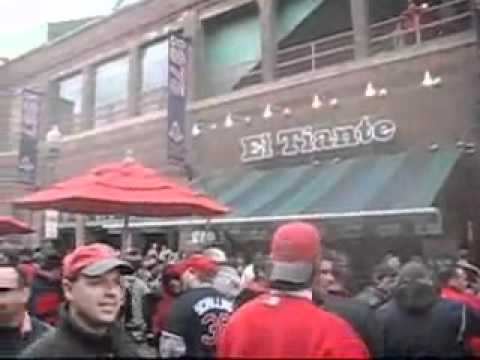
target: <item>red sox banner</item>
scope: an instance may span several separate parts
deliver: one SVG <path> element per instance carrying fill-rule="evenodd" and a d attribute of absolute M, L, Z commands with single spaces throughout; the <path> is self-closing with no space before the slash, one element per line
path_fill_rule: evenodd
<path fill-rule="evenodd" d="M 41 108 L 41 94 L 35 92 L 30 90 L 22 90 L 22 107 L 21 134 L 19 152 L 18 173 L 20 181 L 29 184 L 35 184 L 37 176 L 37 147 L 39 132 L 39 124 Z"/>
<path fill-rule="evenodd" d="M 186 160 L 186 115 L 187 93 L 187 76 L 188 62 L 189 44 L 187 40 L 181 36 L 172 34 L 169 40 L 168 85 L 168 111 L 167 151 L 167 155 L 169 160 L 182 163 Z"/>

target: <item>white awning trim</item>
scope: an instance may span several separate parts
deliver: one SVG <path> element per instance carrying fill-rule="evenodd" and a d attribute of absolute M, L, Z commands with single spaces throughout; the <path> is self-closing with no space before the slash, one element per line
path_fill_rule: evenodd
<path fill-rule="evenodd" d="M 134 228 L 163 227 L 186 226 L 223 225 L 265 223 L 270 223 L 290 221 L 311 220 L 335 220 L 359 218 L 367 218 L 397 216 L 410 216 L 421 215 L 439 217 L 441 214 L 439 209 L 434 207 L 429 207 L 425 208 L 418 208 L 387 210 L 361 211 L 355 212 L 331 213 L 303 214 L 297 215 L 275 216 L 232 218 L 225 217 L 219 218 L 204 219 L 196 218 L 189 218 L 165 220 L 158 220 L 135 222 L 131 222 L 130 226 Z M 101 225 L 105 229 L 119 229 L 123 227 L 123 222 Z"/>

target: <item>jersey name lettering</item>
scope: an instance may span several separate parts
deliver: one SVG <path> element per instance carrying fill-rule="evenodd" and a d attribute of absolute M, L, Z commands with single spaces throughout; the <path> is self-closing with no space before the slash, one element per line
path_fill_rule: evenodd
<path fill-rule="evenodd" d="M 232 302 L 220 297 L 207 297 L 202 299 L 195 304 L 193 308 L 198 315 L 200 317 L 207 312 L 213 310 L 218 310 L 225 311 L 229 313 L 233 312 L 233 304 Z"/>

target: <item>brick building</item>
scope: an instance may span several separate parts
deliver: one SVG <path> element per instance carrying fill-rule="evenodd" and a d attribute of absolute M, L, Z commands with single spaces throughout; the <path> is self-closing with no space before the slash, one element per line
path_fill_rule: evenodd
<path fill-rule="evenodd" d="M 21 94 L 15 90 L 26 88 L 44 93 L 40 131 L 38 188 L 53 180 L 79 175 L 96 164 L 121 159 L 129 148 L 138 160 L 173 176 L 191 177 L 194 184 L 235 208 L 228 218 L 210 221 L 209 228 L 224 230 L 219 237 L 239 248 L 246 241 L 262 239 L 278 221 L 294 218 L 321 219 L 326 227 L 329 240 L 354 252 L 371 248 L 375 259 L 388 249 L 433 252 L 452 252 L 461 246 L 478 247 L 479 223 L 475 213 L 479 203 L 478 114 L 479 89 L 477 21 L 471 0 L 430 1 L 422 8 L 418 27 L 412 24 L 406 1 L 369 0 L 147 0 L 121 10 L 107 18 L 95 20 L 72 33 L 20 57 L 0 67 L 1 111 L 0 187 L 1 211 L 29 217 L 28 213 L 11 208 L 8 201 L 34 188 L 18 183 L 17 176 Z M 192 41 L 192 52 L 189 67 L 189 163 L 183 164 L 170 163 L 166 154 L 166 95 L 167 35 L 179 30 Z M 179 228 L 192 230 L 205 229 L 206 223 L 195 219 L 169 220 L 138 220 L 136 224 L 141 238 L 164 236 L 176 240 Z M 63 134 L 61 152 L 53 170 L 44 141 L 46 132 L 56 123 Z M 105 236 L 119 232 L 114 220 L 88 219 L 87 226 Z M 38 226 L 42 219 L 33 216 Z"/>

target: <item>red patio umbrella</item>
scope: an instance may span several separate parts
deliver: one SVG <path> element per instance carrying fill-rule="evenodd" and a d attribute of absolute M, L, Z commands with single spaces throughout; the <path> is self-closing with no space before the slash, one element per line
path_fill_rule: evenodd
<path fill-rule="evenodd" d="M 35 231 L 25 223 L 19 220 L 12 217 L 6 216 L 0 216 L 0 235 L 21 234 L 29 234 Z"/>
<path fill-rule="evenodd" d="M 121 214 L 126 216 L 125 226 L 128 226 L 129 216 L 173 217 L 198 215 L 203 216 L 213 216 L 227 213 L 229 209 L 203 194 L 198 192 L 179 182 L 159 174 L 154 170 L 143 166 L 132 160 L 118 163 L 113 163 L 95 167 L 86 174 L 66 181 L 57 183 L 46 189 L 26 196 L 13 202 L 15 206 L 36 210 L 53 209 L 64 212 L 88 214 Z"/>

